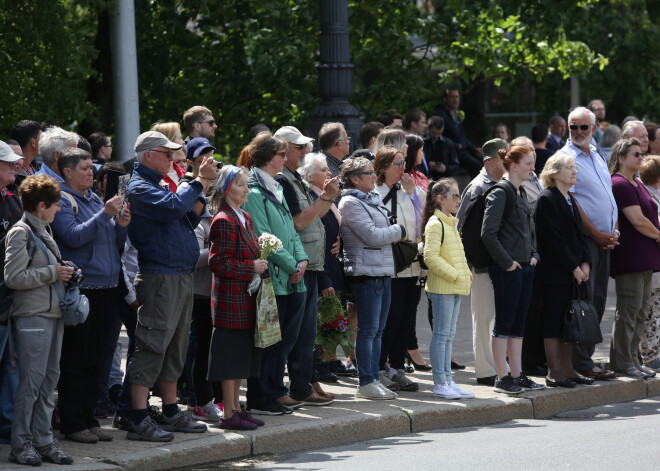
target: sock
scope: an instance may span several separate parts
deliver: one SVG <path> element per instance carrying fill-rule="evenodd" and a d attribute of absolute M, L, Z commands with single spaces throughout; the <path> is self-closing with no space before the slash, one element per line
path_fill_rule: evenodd
<path fill-rule="evenodd" d="M 163 414 L 167 417 L 171 417 L 175 415 L 179 412 L 178 405 L 175 403 L 171 404 L 163 404 L 162 407 Z"/>
<path fill-rule="evenodd" d="M 148 412 L 147 409 L 132 409 L 131 412 L 131 418 L 133 422 L 134 425 L 138 425 L 148 416 Z"/>

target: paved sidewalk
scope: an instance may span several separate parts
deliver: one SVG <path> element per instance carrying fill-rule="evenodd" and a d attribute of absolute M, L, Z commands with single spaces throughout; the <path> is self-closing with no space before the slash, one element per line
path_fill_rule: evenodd
<path fill-rule="evenodd" d="M 371 401 L 354 398 L 357 378 L 342 379 L 336 385 L 324 385 L 325 389 L 337 395 L 337 399 L 331 406 L 301 408 L 289 416 L 265 417 L 266 426 L 252 432 L 228 432 L 212 426 L 206 434 L 177 434 L 173 443 L 161 444 L 127 441 L 124 433 L 112 428 L 110 419 L 102 421 L 103 428 L 114 434 L 114 441 L 90 445 L 61 440 L 61 446 L 74 456 L 75 465 L 64 468 L 54 465 L 44 465 L 40 469 L 99 470 L 166 470 L 267 453 L 278 453 L 331 446 L 371 439 L 435 429 L 486 425 L 514 419 L 548 418 L 560 412 L 619 402 L 629 401 L 660 395 L 660 379 L 638 380 L 623 378 L 568 390 L 563 388 L 526 393 L 513 397 L 495 393 L 488 387 L 476 385 L 472 365 L 469 301 L 466 297 L 462 308 L 455 345 L 457 359 L 468 364 L 467 370 L 456 372 L 455 381 L 477 395 L 477 399 L 456 401 L 441 400 L 432 396 L 432 377 L 430 372 L 417 372 L 409 376 L 420 384 L 420 391 L 399 393 L 399 399 L 392 401 Z M 430 334 L 426 317 L 426 304 L 423 300 L 418 311 L 418 334 L 421 348 L 427 358 Z M 613 306 L 609 305 L 603 328 L 606 339 L 599 347 L 596 357 L 607 359 Z M 15 469 L 7 460 L 9 446 L 3 444 L 0 453 L 0 470 Z"/>

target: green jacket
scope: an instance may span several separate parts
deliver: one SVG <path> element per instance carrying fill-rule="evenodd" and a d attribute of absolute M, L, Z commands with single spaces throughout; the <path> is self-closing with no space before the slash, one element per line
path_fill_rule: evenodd
<path fill-rule="evenodd" d="M 298 262 L 308 259 L 294 226 L 293 219 L 280 189 L 279 193 L 282 203 L 266 187 L 256 173 L 251 170 L 248 182 L 249 192 L 247 201 L 242 208 L 251 215 L 253 221 L 255 234 L 259 236 L 265 232 L 275 235 L 282 241 L 283 247 L 280 251 L 271 254 L 268 259 L 270 276 L 272 277 L 274 290 L 276 295 L 286 295 L 299 292 L 305 292 L 306 288 L 303 280 L 293 285 L 289 282 L 289 275 L 296 272 Z"/>

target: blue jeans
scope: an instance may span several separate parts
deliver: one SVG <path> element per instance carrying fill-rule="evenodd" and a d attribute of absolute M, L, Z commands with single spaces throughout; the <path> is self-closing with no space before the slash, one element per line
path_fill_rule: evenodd
<path fill-rule="evenodd" d="M 351 282 L 351 287 L 356 299 L 358 322 L 358 329 L 356 343 L 356 355 L 359 371 L 359 382 L 360 386 L 366 385 L 378 380 L 379 363 L 381 348 L 381 339 L 387 320 L 390 305 L 391 289 L 391 277 L 379 277 Z"/>
<path fill-rule="evenodd" d="M 503 270 L 492 261 L 489 267 L 489 275 L 493 285 L 496 315 L 493 336 L 501 338 L 518 338 L 522 339 L 524 335 L 526 319 L 531 299 L 535 267 L 527 263 L 521 263 L 521 268 L 510 271 Z"/>
<path fill-rule="evenodd" d="M 458 315 L 460 309 L 461 299 L 460 295 L 450 294 L 443 294 L 427 293 L 432 305 L 433 315 L 433 329 L 430 347 L 430 355 L 434 384 L 441 384 L 452 381 L 451 364 L 451 358 L 453 339 L 455 335 Z"/>

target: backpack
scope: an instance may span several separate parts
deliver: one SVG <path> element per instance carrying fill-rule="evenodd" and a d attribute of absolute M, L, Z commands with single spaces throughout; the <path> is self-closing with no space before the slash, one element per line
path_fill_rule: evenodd
<path fill-rule="evenodd" d="M 513 210 L 515 199 L 515 195 L 507 183 L 497 183 L 482 194 L 474 196 L 468 207 L 463 224 L 459 232 L 462 240 L 465 252 L 466 258 L 469 264 L 476 269 L 480 269 L 487 268 L 490 263 L 492 258 L 481 238 L 481 233 L 486 205 L 485 204 L 486 199 L 490 192 L 499 187 L 504 189 L 507 196 L 505 209 L 504 218 L 509 216 Z"/>
<path fill-rule="evenodd" d="M 13 300 L 13 290 L 7 287 L 4 278 L 1 276 L 0 285 L 0 324 L 4 325 L 8 323 L 10 310 Z M 27 237 L 28 265 L 29 265 L 37 248 L 34 236 L 31 230 L 27 230 Z M 3 249 L 3 255 L 4 251 L 5 238 L 2 239 Z M 21 224 L 20 220 L 15 225 Z M 3 261 L 3 267 L 4 265 L 4 259 Z"/>

